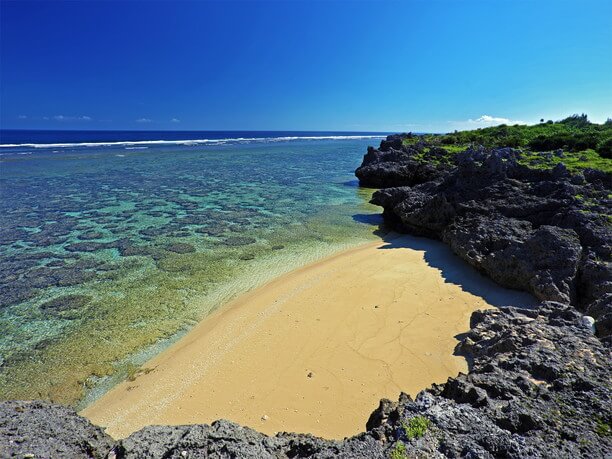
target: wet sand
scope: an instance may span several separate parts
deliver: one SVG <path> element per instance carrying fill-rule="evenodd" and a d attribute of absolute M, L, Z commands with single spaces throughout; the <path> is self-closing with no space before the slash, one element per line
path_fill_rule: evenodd
<path fill-rule="evenodd" d="M 281 431 L 307 432 L 327 438 L 342 438 L 362 431 L 371 412 L 383 397 L 395 400 L 401 391 L 413 395 L 434 383 L 440 383 L 468 369 L 466 359 L 453 355 L 457 335 L 468 331 L 470 314 L 475 310 L 508 304 L 530 306 L 536 301 L 526 294 L 499 287 L 470 268 L 441 243 L 408 236 L 397 236 L 349 250 L 289 273 L 232 301 L 194 327 L 186 336 L 142 367 L 147 370 L 133 380 L 121 383 L 81 413 L 96 424 L 107 427 L 107 432 L 115 438 L 122 438 L 146 425 L 208 423 L 222 417 L 269 434 Z"/>

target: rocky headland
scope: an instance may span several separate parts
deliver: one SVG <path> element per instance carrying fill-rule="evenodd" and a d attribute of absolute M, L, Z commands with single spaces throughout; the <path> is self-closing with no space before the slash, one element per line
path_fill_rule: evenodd
<path fill-rule="evenodd" d="M 370 148 L 356 174 L 363 185 L 370 186 L 392 183 L 374 194 L 372 202 L 383 207 L 385 220 L 397 230 L 442 240 L 461 258 L 502 285 L 530 292 L 542 301 L 555 301 L 573 305 L 593 320 L 598 337 L 607 340 L 612 330 L 612 236 L 611 232 L 612 174 L 589 168 L 572 174 L 561 162 L 550 169 L 536 169 L 520 163 L 522 152 L 511 148 L 486 149 L 482 147 L 470 148 L 451 155 L 442 148 L 424 144 L 402 145 L 402 136 L 391 136 L 382 142 L 380 150 Z"/>
<path fill-rule="evenodd" d="M 384 140 L 378 149 L 370 148 L 356 174 L 362 185 L 379 188 L 372 201 L 383 207 L 385 221 L 396 230 L 439 239 L 448 244 L 457 255 L 500 284 L 530 292 L 543 302 L 535 309 L 502 308 L 473 313 L 469 332 L 462 336 L 456 349 L 470 361 L 470 371 L 423 391 L 414 400 L 402 393 L 397 401 L 383 400 L 370 417 L 362 434 L 340 441 L 329 441 L 306 435 L 283 433 L 270 437 L 226 421 L 205 425 L 147 427 L 117 442 L 69 408 L 42 402 L 13 401 L 0 403 L 0 457 L 57 457 L 172 458 L 197 457 L 223 458 L 334 457 L 358 458 L 459 457 L 480 458 L 509 457 L 603 458 L 612 455 L 612 402 L 610 345 L 612 338 L 612 238 L 610 218 L 612 175 L 604 170 L 586 168 L 569 170 L 563 163 L 563 151 L 542 154 L 543 159 L 553 159 L 554 167 L 533 167 L 531 152 L 506 147 L 449 149 L 410 135 L 395 135 Z"/>

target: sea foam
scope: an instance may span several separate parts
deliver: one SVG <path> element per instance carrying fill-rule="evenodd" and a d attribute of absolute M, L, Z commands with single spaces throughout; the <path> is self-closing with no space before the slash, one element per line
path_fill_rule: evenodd
<path fill-rule="evenodd" d="M 0 148 L 63 148 L 86 147 L 140 146 L 171 145 L 195 146 L 198 145 L 219 145 L 231 143 L 254 143 L 281 142 L 307 140 L 346 140 L 375 139 L 384 138 L 384 135 L 330 135 L 328 136 L 288 136 L 255 138 L 257 137 L 245 138 L 241 137 L 235 138 L 211 139 L 160 140 L 125 141 L 103 142 L 54 143 L 34 143 L 12 144 L 0 144 Z"/>

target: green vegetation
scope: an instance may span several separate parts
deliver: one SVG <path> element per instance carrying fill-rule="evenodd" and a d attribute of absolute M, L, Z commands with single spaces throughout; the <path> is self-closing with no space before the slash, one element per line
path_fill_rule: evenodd
<path fill-rule="evenodd" d="M 559 163 L 563 163 L 570 171 L 577 172 L 582 169 L 589 168 L 601 170 L 607 172 L 612 172 L 612 160 L 601 156 L 594 149 L 588 149 L 580 152 L 564 152 L 560 155 L 550 153 L 532 152 L 524 152 L 519 162 L 530 167 L 540 169 L 548 169 L 554 167 Z"/>
<path fill-rule="evenodd" d="M 423 437 L 431 425 L 431 421 L 423 416 L 415 416 L 401 423 L 401 425 L 408 440 L 417 439 Z M 406 446 L 402 441 L 397 441 L 390 453 L 390 459 L 407 459 L 408 457 Z"/>
<path fill-rule="evenodd" d="M 612 436 L 612 426 L 607 422 L 601 419 L 597 419 L 596 421 L 596 425 L 595 432 L 596 433 L 600 436 Z"/>
<path fill-rule="evenodd" d="M 422 141 L 432 146 L 424 150 L 417 159 L 436 163 L 447 162 L 458 152 L 472 146 L 481 145 L 488 148 L 510 147 L 522 149 L 525 153 L 521 162 L 530 167 L 545 169 L 551 168 L 562 161 L 571 172 L 589 168 L 612 172 L 612 119 L 608 119 L 604 124 L 591 123 L 585 114 L 572 116 L 557 122 L 549 121 L 534 125 L 504 125 L 467 131 L 458 131 L 442 135 L 428 134 L 421 136 L 409 136 L 403 141 L 406 146 Z M 429 155 L 429 150 L 433 147 L 442 147 L 447 153 L 445 158 L 436 148 L 436 155 Z"/>
<path fill-rule="evenodd" d="M 392 450 L 390 455 L 390 459 L 408 459 L 407 451 L 405 445 L 400 441 L 398 441 L 395 445 L 393 450 Z"/>
<path fill-rule="evenodd" d="M 426 432 L 431 425 L 431 421 L 423 416 L 416 416 L 401 424 L 403 428 L 408 439 L 421 438 Z"/>

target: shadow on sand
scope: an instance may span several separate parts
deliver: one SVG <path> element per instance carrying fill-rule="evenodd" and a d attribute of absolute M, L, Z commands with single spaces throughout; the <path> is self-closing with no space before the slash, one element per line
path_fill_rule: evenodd
<path fill-rule="evenodd" d="M 439 241 L 426 238 L 393 232 L 386 228 L 381 215 L 369 214 L 358 214 L 353 216 L 354 221 L 379 226 L 374 232 L 386 243 L 379 250 L 400 249 L 410 249 L 423 252 L 424 259 L 428 266 L 439 269 L 445 282 L 457 285 L 464 291 L 483 299 L 492 306 L 497 307 L 511 306 L 530 309 L 536 307 L 540 302 L 534 297 L 528 293 L 500 286 L 453 253 L 447 245 Z M 469 370 L 471 370 L 473 363 L 471 356 L 462 353 L 456 350 L 454 355 L 462 355 L 467 361 Z M 462 333 L 454 337 L 459 341 L 466 337 L 467 333 Z"/>
<path fill-rule="evenodd" d="M 424 259 L 429 266 L 440 270 L 445 281 L 459 286 L 465 291 L 482 298 L 489 304 L 496 307 L 511 306 L 526 308 L 532 308 L 539 304 L 538 300 L 528 293 L 503 287 L 482 274 L 452 252 L 452 250 L 442 242 L 425 238 L 389 232 L 381 238 L 386 242 L 384 246 L 380 247 L 381 250 L 405 248 L 424 252 Z"/>
<path fill-rule="evenodd" d="M 374 233 L 386 243 L 379 249 L 383 250 L 405 248 L 423 252 L 427 265 L 440 270 L 445 281 L 459 286 L 465 291 L 482 298 L 489 304 L 496 307 L 511 306 L 525 308 L 532 308 L 539 304 L 538 300 L 528 293 L 500 286 L 453 253 L 447 245 L 439 241 L 427 238 L 397 233 L 386 227 L 381 214 L 356 214 L 351 217 L 356 221 L 378 227 Z"/>
<path fill-rule="evenodd" d="M 356 214 L 351 217 L 358 222 L 378 227 L 373 233 L 381 238 L 386 243 L 379 249 L 383 250 L 405 248 L 423 252 L 427 265 L 440 270 L 443 278 L 447 282 L 460 286 L 462 290 L 482 298 L 489 304 L 496 307 L 512 306 L 523 308 L 535 308 L 540 302 L 530 294 L 517 290 L 506 288 L 501 286 L 482 274 L 473 267 L 453 253 L 447 245 L 439 241 L 423 237 L 419 237 L 395 232 L 386 227 L 381 214 Z"/>

